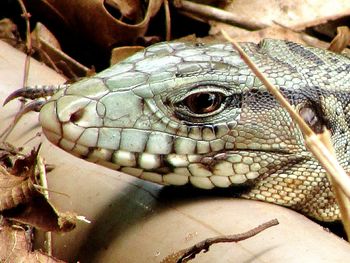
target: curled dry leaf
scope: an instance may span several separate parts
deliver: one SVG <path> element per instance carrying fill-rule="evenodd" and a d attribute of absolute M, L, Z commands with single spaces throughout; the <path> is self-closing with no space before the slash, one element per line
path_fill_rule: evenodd
<path fill-rule="evenodd" d="M 19 32 L 18 32 L 16 24 L 13 23 L 10 19 L 6 18 L 0 20 L 0 39 L 14 47 L 19 49 L 23 52 L 25 47 L 21 40 Z"/>
<path fill-rule="evenodd" d="M 13 209 L 7 210 L 2 213 L 5 218 L 24 224 L 27 224 L 35 227 L 45 231 L 64 232 L 72 231 L 75 227 L 76 215 L 73 213 L 58 213 L 45 197 L 40 194 L 35 195 L 30 202 L 24 205 L 19 206 Z"/>
<path fill-rule="evenodd" d="M 51 263 L 62 263 L 65 261 L 58 260 L 43 253 L 39 251 L 30 251 L 31 244 L 29 240 L 27 239 L 25 230 L 21 229 L 17 229 L 7 226 L 0 226 L 0 262 L 19 262 L 36 263 L 40 262 Z"/>
<path fill-rule="evenodd" d="M 31 35 L 33 41 L 33 45 L 37 53 L 40 57 L 40 61 L 43 61 L 47 65 L 54 69 L 58 73 L 62 72 L 66 76 L 69 78 L 85 77 L 88 73 L 89 69 L 62 51 L 59 43 L 52 33 L 41 23 L 37 23 Z"/>
<path fill-rule="evenodd" d="M 247 32 L 242 33 L 239 35 L 229 35 L 232 37 L 238 42 L 251 42 L 258 43 L 266 38 L 278 39 L 282 39 L 305 45 L 309 45 L 317 47 L 326 49 L 328 47 L 328 43 L 320 40 L 316 38 L 301 32 L 296 32 L 287 28 L 280 27 L 276 26 L 277 27 L 270 27 L 260 30 L 252 32 L 247 33 Z M 216 38 L 222 41 L 226 40 L 221 36 L 216 36 Z"/>
<path fill-rule="evenodd" d="M 337 53 L 341 53 L 346 47 L 346 46 L 350 44 L 350 29 L 346 26 L 342 26 L 337 28 L 337 34 L 333 40 L 332 41 L 328 49 L 329 50 Z"/>
<path fill-rule="evenodd" d="M 26 203 L 30 201 L 31 197 L 36 191 L 32 183 L 29 178 L 20 177 L 14 176 L 9 173 L 0 165 L 0 187 L 2 190 L 0 193 L 0 211 L 13 208 L 20 204 Z"/>
<path fill-rule="evenodd" d="M 25 158 L 23 156 L 8 152 L 7 156 L 12 156 L 15 160 L 13 167 L 6 167 L 3 162 L 0 166 L 0 211 L 10 209 L 15 207 L 21 204 L 29 202 L 36 191 L 33 183 L 35 179 L 33 175 L 34 173 L 33 166 L 34 168 L 33 158 L 32 154 Z M 6 149 L 3 149 L 2 154 L 6 155 L 5 154 Z"/>
<path fill-rule="evenodd" d="M 76 216 L 72 213 L 60 214 L 50 203 L 37 188 L 35 185 L 36 181 L 36 170 L 38 150 L 33 150 L 28 156 L 24 156 L 15 152 L 14 153 L 8 152 L 7 154 L 14 157 L 15 161 L 13 167 L 6 167 L 4 164 L 0 165 L 0 211 L 3 216 L 8 219 L 36 227 L 46 231 L 50 231 L 63 232 L 72 230 L 75 226 Z M 5 149 L 2 150 L 2 155 L 5 156 Z"/>
<path fill-rule="evenodd" d="M 113 65 L 123 60 L 141 50 L 145 48 L 141 46 L 125 46 L 127 47 L 122 47 L 114 48 L 112 51 L 112 53 L 110 61 L 110 65 Z"/>
<path fill-rule="evenodd" d="M 312 38 L 304 33 L 299 33 L 308 28 L 324 34 L 324 25 L 327 25 L 331 21 L 349 16 L 350 12 L 350 2 L 342 0 L 330 1 L 323 1 L 321 5 L 319 1 L 306 1 L 296 0 L 298 1 L 286 0 L 281 2 L 272 0 L 264 1 L 264 6 L 269 8 L 261 8 L 261 1 L 257 0 L 248 1 L 242 0 L 234 1 L 219 1 L 219 7 L 235 16 L 240 17 L 240 20 L 250 24 L 259 23 L 267 25 L 264 29 L 252 32 L 252 41 L 257 42 L 256 39 L 269 38 L 286 39 L 295 42 L 324 48 L 328 48 L 316 38 Z M 210 35 L 214 36 L 216 41 L 220 35 L 220 31 L 224 30 L 238 41 L 251 41 L 249 37 L 251 32 L 219 22 L 215 22 L 215 20 L 211 20 L 211 24 Z M 285 31 L 277 28 L 277 33 L 275 29 L 278 25 L 285 29 L 290 29 Z M 333 26 L 331 31 L 333 32 Z"/>
<path fill-rule="evenodd" d="M 55 1 L 57 0 L 37 1 L 34 2 L 26 0 L 25 3 L 29 11 L 48 21 L 52 22 L 52 24 L 58 24 L 57 30 L 62 31 L 62 25 L 66 28 L 72 30 L 78 35 L 83 36 L 101 47 L 106 48 L 133 43 L 139 38 L 143 37 L 147 31 L 150 20 L 159 10 L 163 2 L 162 0 L 152 0 L 148 1 L 148 5 L 143 13 L 142 19 L 134 21 L 124 21 L 123 17 L 126 13 L 130 13 L 130 8 L 124 4 L 119 6 L 119 8 L 126 8 L 129 10 L 119 10 L 114 7 L 119 5 L 111 6 L 110 3 L 107 7 L 104 0 L 74 0 L 76 1 L 67 0 Z M 133 3 L 129 1 L 121 1 L 125 2 Z M 139 8 L 137 10 L 143 10 Z"/>
<path fill-rule="evenodd" d="M 9 167 L 13 167 L 15 161 L 23 155 L 21 154 L 22 148 L 17 148 L 10 144 L 5 142 L 1 142 L 0 145 L 0 166 Z"/>
<path fill-rule="evenodd" d="M 184 11 L 186 15 L 189 14 L 199 18 L 200 19 L 204 19 L 217 21 L 251 30 L 255 30 L 267 27 L 267 24 L 262 23 L 259 21 L 254 21 L 246 17 L 242 17 L 240 13 L 228 12 L 222 9 L 216 8 L 205 4 L 192 2 L 192 1 L 183 0 L 181 1 L 174 1 L 174 6 L 180 10 Z"/>
<path fill-rule="evenodd" d="M 121 0 L 105 0 L 105 3 L 106 7 L 112 8 L 120 11 L 122 19 L 124 17 L 132 21 L 141 21 L 142 19 L 142 7 L 140 1 L 141 0 L 127 0 L 129 1 Z"/>

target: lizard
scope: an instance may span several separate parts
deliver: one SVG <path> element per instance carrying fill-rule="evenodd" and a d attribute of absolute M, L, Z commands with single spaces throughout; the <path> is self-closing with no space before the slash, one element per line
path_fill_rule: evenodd
<path fill-rule="evenodd" d="M 143 179 L 165 185 L 190 185 L 206 189 L 245 186 L 246 190 L 241 197 L 285 206 L 322 221 L 335 221 L 340 219 L 340 212 L 325 171 L 304 145 L 304 138 L 298 127 L 242 60 L 230 43 L 207 44 L 176 42 L 166 42 L 153 45 L 117 64 L 95 75 L 72 84 L 49 89 L 39 88 L 28 91 L 15 92 L 11 97 L 26 96 L 32 98 L 37 94 L 54 95 L 46 102 L 42 103 L 39 118 L 44 134 L 55 145 L 76 156 Z M 350 168 L 349 128 L 350 116 L 349 58 L 339 54 L 282 40 L 265 39 L 258 44 L 244 43 L 239 44 L 271 82 L 275 84 L 312 129 L 318 134 L 325 128 L 330 130 L 337 158 L 347 172 Z"/>

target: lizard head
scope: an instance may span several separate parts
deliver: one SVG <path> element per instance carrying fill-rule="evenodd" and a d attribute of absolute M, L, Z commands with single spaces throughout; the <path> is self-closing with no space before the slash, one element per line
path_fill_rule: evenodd
<path fill-rule="evenodd" d="M 324 210 L 315 212 L 309 199 L 322 199 L 329 203 L 333 196 L 315 196 L 311 185 L 315 182 L 319 190 L 329 186 L 324 171 L 304 146 L 302 134 L 286 112 L 247 67 L 230 44 L 201 45 L 178 43 L 162 43 L 148 48 L 91 78 L 78 82 L 59 92 L 41 109 L 40 118 L 44 132 L 50 141 L 67 151 L 82 158 L 108 166 L 134 176 L 161 184 L 182 185 L 189 183 L 201 188 L 226 187 L 250 183 L 251 187 L 245 197 L 290 206 L 316 217 Z M 324 118 L 320 97 L 311 91 L 314 86 L 306 81 L 302 72 L 291 61 L 303 56 L 289 51 L 295 58 L 288 58 L 283 50 L 289 46 L 286 42 L 269 40 L 257 45 L 245 43 L 243 47 L 267 76 L 276 84 L 309 124 L 316 130 L 328 123 L 329 116 L 338 114 L 328 112 L 328 117 Z M 339 215 L 336 207 L 327 216 L 332 220 Z M 306 199 L 311 206 L 304 209 L 300 206 Z M 323 100 L 333 98 L 329 96 Z"/>

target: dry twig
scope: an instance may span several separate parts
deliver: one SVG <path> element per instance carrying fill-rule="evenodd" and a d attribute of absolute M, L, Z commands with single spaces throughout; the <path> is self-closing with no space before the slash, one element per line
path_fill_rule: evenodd
<path fill-rule="evenodd" d="M 26 52 L 27 54 L 25 62 L 25 72 L 23 80 L 23 87 L 25 87 L 27 86 L 27 82 L 30 64 L 30 55 L 32 52 L 32 44 L 30 34 L 30 23 L 29 21 L 30 15 L 27 11 L 25 6 L 22 0 L 18 0 L 18 2 L 21 8 L 23 13 L 22 16 L 25 20 L 26 24 Z"/>
<path fill-rule="evenodd" d="M 239 17 L 231 13 L 218 8 L 185 0 L 174 0 L 173 5 L 178 9 L 200 17 L 201 18 L 217 21 L 243 28 L 250 30 L 254 30 L 261 29 L 268 26 L 262 23 L 257 23 L 254 21 L 247 21 L 247 19 Z"/>
<path fill-rule="evenodd" d="M 168 0 L 164 0 L 165 19 L 167 20 L 165 21 L 166 27 L 166 41 L 170 41 L 171 39 L 171 18 L 169 6 L 169 2 Z"/>
<path fill-rule="evenodd" d="M 38 155 L 37 156 L 36 160 L 37 164 L 36 167 L 40 176 L 40 186 L 41 184 L 43 194 L 46 199 L 49 200 L 49 195 L 47 178 L 46 174 L 46 170 L 44 161 L 42 157 Z M 45 245 L 46 253 L 50 256 L 52 256 L 52 232 L 50 231 L 46 232 L 45 233 Z"/>
<path fill-rule="evenodd" d="M 273 219 L 254 228 L 246 232 L 238 234 L 229 235 L 225 235 L 206 239 L 186 249 L 181 250 L 170 255 L 161 261 L 164 263 L 187 262 L 192 259 L 203 250 L 207 252 L 212 244 L 218 243 L 231 242 L 238 242 L 252 237 L 256 235 L 270 227 L 278 225 L 279 223 L 277 219 Z"/>

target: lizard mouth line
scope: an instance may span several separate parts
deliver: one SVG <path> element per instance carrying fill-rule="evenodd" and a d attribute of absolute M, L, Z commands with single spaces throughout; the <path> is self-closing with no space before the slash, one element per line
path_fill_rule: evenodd
<path fill-rule="evenodd" d="M 79 155 L 86 158 L 90 154 L 95 150 L 110 152 L 122 151 L 127 152 L 138 155 L 144 154 L 146 152 L 138 152 L 119 149 L 107 148 L 101 148 L 97 146 L 89 146 L 83 145 L 62 136 L 62 134 L 52 131 L 48 129 L 42 129 L 51 142 L 56 145 L 75 155 Z M 159 155 L 163 160 L 166 155 L 191 156 L 196 156 L 200 157 L 204 162 L 206 158 L 207 159 L 225 159 L 227 155 L 234 153 L 242 152 L 256 154 L 270 154 L 289 156 L 294 154 L 298 154 L 298 151 L 292 152 L 286 149 L 264 149 L 242 148 L 234 148 L 230 149 L 225 149 L 208 153 L 197 153 L 185 154 L 173 152 L 168 153 L 164 154 L 151 154 L 154 155 Z"/>
<path fill-rule="evenodd" d="M 211 157 L 214 155 L 226 154 L 230 152 L 238 152 L 245 151 L 243 152 L 261 153 L 272 153 L 282 155 L 291 155 L 295 153 L 287 150 L 279 149 L 261 149 L 243 148 L 233 148 L 235 149 L 222 150 L 215 152 L 206 154 L 205 156 Z"/>
<path fill-rule="evenodd" d="M 154 175 L 157 174 L 162 177 L 168 174 L 176 174 L 185 175 L 189 178 L 195 176 L 211 176 L 216 174 L 215 171 L 220 170 L 217 174 L 221 174 L 220 176 L 230 177 L 239 174 L 243 176 L 251 171 L 256 173 L 250 173 L 250 177 L 257 176 L 259 170 L 260 162 L 263 167 L 267 167 L 274 163 L 277 165 L 293 160 L 302 158 L 302 156 L 291 152 L 274 150 L 270 151 L 254 149 L 233 149 L 205 154 L 179 154 L 175 153 L 163 154 L 155 154 L 144 152 L 133 152 L 125 150 L 94 147 L 88 147 L 61 137 L 55 144 L 61 148 L 74 155 L 92 162 L 139 177 L 142 174 L 149 173 Z M 50 132 L 46 131 L 46 135 L 51 137 Z M 231 168 L 237 166 L 235 170 Z"/>

